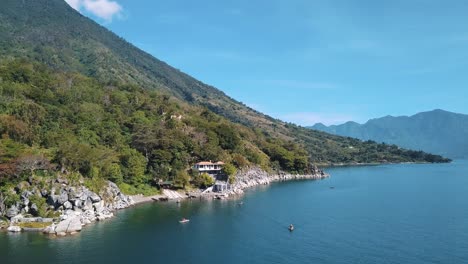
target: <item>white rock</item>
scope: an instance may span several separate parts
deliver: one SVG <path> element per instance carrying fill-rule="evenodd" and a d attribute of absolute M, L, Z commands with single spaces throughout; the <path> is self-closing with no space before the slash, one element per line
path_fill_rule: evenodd
<path fill-rule="evenodd" d="M 73 205 L 68 201 L 66 201 L 63 205 L 65 209 L 72 209 L 73 207 Z"/>
<path fill-rule="evenodd" d="M 21 227 L 17 226 L 11 226 L 6 229 L 10 232 L 21 232 Z"/>
<path fill-rule="evenodd" d="M 81 221 L 79 217 L 69 217 L 69 218 L 65 220 L 60 222 L 55 229 L 55 231 L 57 234 L 58 235 L 60 233 L 69 233 L 74 232 L 81 231 L 82 227 Z"/>

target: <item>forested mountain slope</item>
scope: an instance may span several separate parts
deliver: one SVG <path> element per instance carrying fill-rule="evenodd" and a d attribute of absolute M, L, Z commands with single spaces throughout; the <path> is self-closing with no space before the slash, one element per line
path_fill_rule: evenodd
<path fill-rule="evenodd" d="M 112 168 L 130 183 L 135 184 L 130 175 L 140 175 L 143 180 L 156 176 L 165 178 L 173 177 L 189 168 L 190 164 L 201 159 L 225 160 L 242 165 L 244 161 L 268 167 L 279 167 L 285 170 L 301 172 L 309 168 L 311 164 L 423 161 L 435 162 L 446 161 L 440 157 L 420 152 L 406 151 L 393 146 L 364 142 L 354 139 L 335 136 L 285 123 L 262 114 L 227 96 L 222 92 L 187 75 L 135 47 L 121 38 L 72 9 L 62 0 L 2 0 L 0 4 L 0 59 L 2 63 L 2 96 L 0 104 L 2 143 L 8 151 L 20 151 L 3 154 L 5 160 L 14 161 L 24 155 L 18 153 L 44 153 L 48 160 L 67 169 L 77 170 L 86 175 L 106 175 L 112 178 L 113 172 L 103 171 Z M 130 172 L 133 167 L 139 167 L 138 173 Z M 85 156 L 92 160 L 79 160 Z M 110 164 L 96 164 L 105 161 Z"/>

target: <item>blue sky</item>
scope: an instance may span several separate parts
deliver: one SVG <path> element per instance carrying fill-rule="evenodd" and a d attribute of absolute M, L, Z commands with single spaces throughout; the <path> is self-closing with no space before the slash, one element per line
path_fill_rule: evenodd
<path fill-rule="evenodd" d="M 74 7 L 132 43 L 162 60 L 202 81 L 218 88 L 232 97 L 274 117 L 302 125 L 311 125 L 317 122 L 336 124 L 351 120 L 362 122 L 372 118 L 388 115 L 409 115 L 438 108 L 468 114 L 468 1 L 395 0 L 391 1 L 359 0 L 331 0 L 325 1 L 303 0 L 239 0 L 235 1 L 201 0 L 197 1 L 183 0 L 66 0 Z"/>

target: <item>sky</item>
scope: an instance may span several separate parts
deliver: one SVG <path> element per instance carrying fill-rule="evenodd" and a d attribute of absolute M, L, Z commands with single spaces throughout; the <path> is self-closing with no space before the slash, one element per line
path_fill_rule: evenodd
<path fill-rule="evenodd" d="M 328 125 L 352 121 L 362 122 L 387 115 L 411 115 L 418 112 L 439 109 L 468 114 L 468 1 L 408 0 L 379 1 L 373 0 L 197 0 L 65 0 L 73 7 L 145 51 L 202 81 L 216 87 L 235 99 L 276 118 L 306 126 L 321 122 Z"/>

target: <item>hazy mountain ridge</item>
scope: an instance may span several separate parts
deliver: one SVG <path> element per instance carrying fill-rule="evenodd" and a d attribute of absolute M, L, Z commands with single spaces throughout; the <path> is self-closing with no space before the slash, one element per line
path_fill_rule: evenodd
<path fill-rule="evenodd" d="M 449 112 L 443 110 L 437 109 L 432 111 L 423 112 L 410 116 L 397 116 L 399 117 L 388 116 L 381 118 L 372 119 L 364 124 L 360 124 L 353 122 L 348 122 L 341 125 L 332 125 L 327 127 L 322 124 L 316 124 L 310 128 L 342 136 L 347 136 L 364 140 L 371 140 L 393 144 L 403 147 L 417 150 L 421 150 L 446 156 L 453 158 L 464 158 L 468 157 L 468 115 Z"/>

